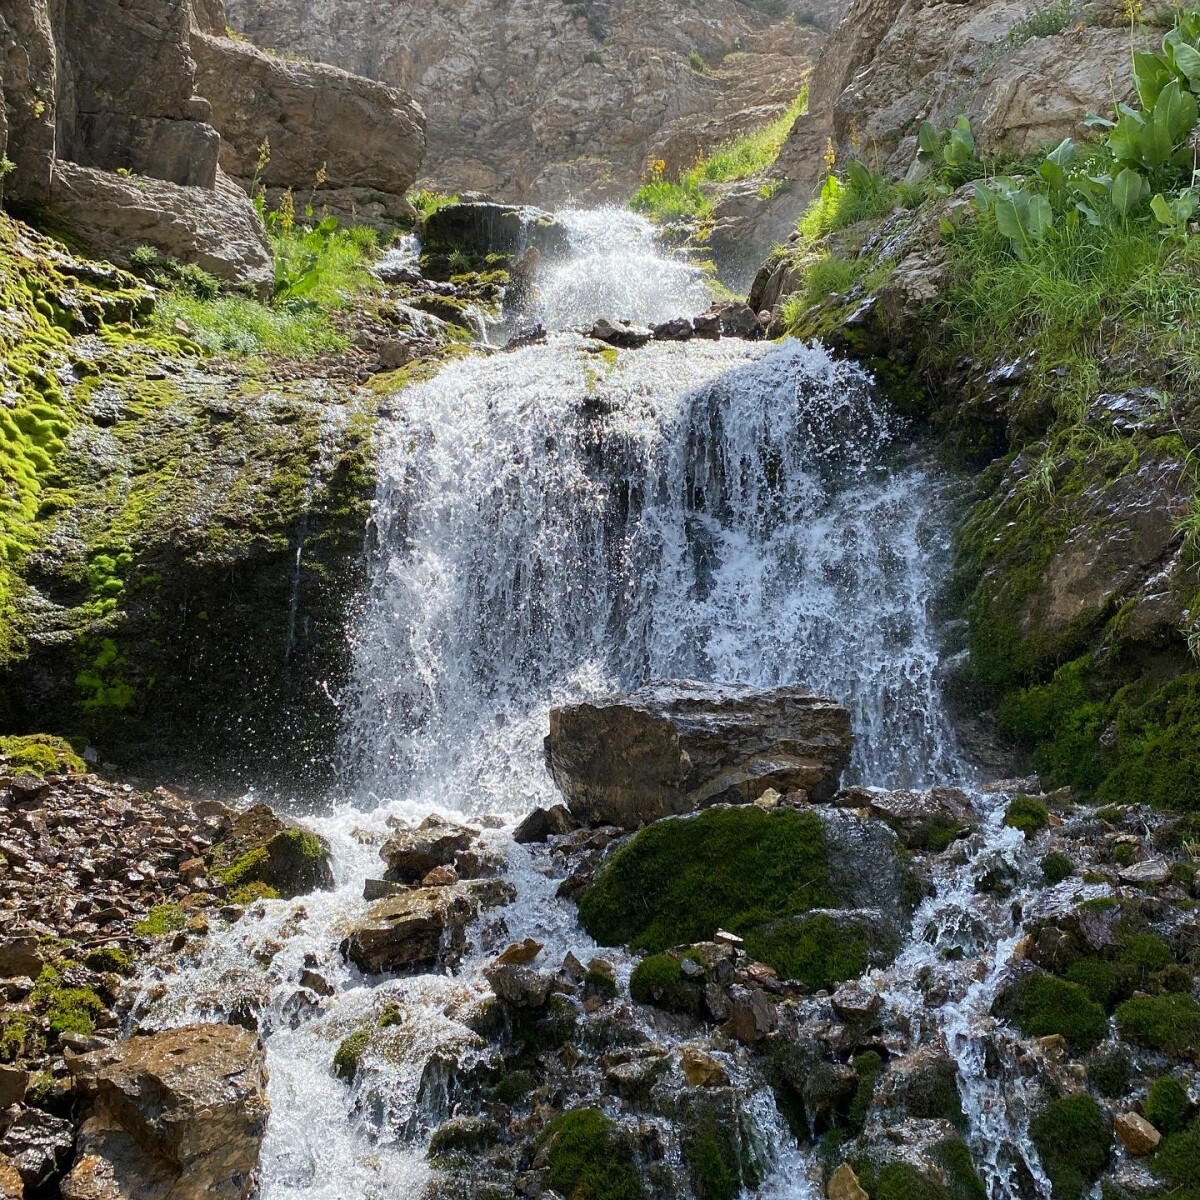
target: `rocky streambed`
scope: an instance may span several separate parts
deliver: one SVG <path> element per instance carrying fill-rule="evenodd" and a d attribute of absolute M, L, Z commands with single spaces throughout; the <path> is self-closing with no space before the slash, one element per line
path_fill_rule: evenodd
<path fill-rule="evenodd" d="M 1097 810 L 1028 780 L 903 792 L 837 785 L 852 744 L 846 710 L 801 690 L 718 689 L 675 684 L 555 711 L 546 754 L 564 800 L 523 816 L 348 812 L 300 831 L 259 806 L 240 810 L 107 784 L 89 775 L 9 776 L 2 808 L 5 885 L 2 1154 L 10 1194 L 94 1197 L 384 1194 L 402 1181 L 430 1197 L 571 1196 L 1024 1196 L 1077 1194 L 1097 1181 L 1143 1196 L 1187 1182 L 1188 1120 L 1196 1101 L 1196 868 L 1186 824 L 1132 805 Z M 309 1123 L 332 1102 L 343 1128 Z"/>

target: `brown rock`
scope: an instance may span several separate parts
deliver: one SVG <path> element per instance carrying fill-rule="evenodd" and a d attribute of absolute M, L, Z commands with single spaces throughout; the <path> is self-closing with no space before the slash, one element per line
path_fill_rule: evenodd
<path fill-rule="evenodd" d="M 1132 1111 L 1117 1115 L 1114 1121 L 1115 1131 L 1119 1139 L 1129 1153 L 1136 1157 L 1145 1156 L 1157 1149 L 1162 1139 L 1159 1131 L 1141 1115 Z"/>
<path fill-rule="evenodd" d="M 573 814 L 586 822 L 635 828 L 668 815 L 690 812 L 720 802 L 751 803 L 770 786 L 784 792 L 802 788 L 818 800 L 831 796 L 851 751 L 852 737 L 848 712 L 834 701 L 799 688 L 760 689 L 742 685 L 715 686 L 688 682 L 659 683 L 604 701 L 552 709 L 546 751 L 550 771 Z"/>
<path fill-rule="evenodd" d="M 521 942 L 512 944 L 495 959 L 496 963 L 502 965 L 525 965 L 533 961 L 542 950 L 542 944 L 531 938 L 526 938 Z"/>
<path fill-rule="evenodd" d="M 134 1038 L 89 1056 L 91 1072 L 83 1082 L 94 1097 L 92 1112 L 82 1129 L 75 1164 L 61 1189 L 65 1200 L 201 1200 L 245 1200 L 251 1193 L 268 1112 L 265 1058 L 259 1037 L 240 1027 L 225 1025 L 194 1025 Z"/>
<path fill-rule="evenodd" d="M 29 1072 L 21 1067 L 4 1064 L 0 1064 L 0 1110 L 5 1109 L 24 1100 L 29 1081 Z"/>
<path fill-rule="evenodd" d="M 682 1070 L 686 1083 L 692 1087 L 725 1087 L 729 1085 L 728 1075 L 721 1063 L 701 1048 L 693 1046 L 684 1046 L 682 1054 Z"/>
<path fill-rule="evenodd" d="M 847 1163 L 842 1163 L 831 1175 L 826 1186 L 826 1195 L 829 1200 L 869 1200 L 868 1194 L 861 1186 L 857 1176 L 851 1166 Z"/>
<path fill-rule="evenodd" d="M 24 1200 L 24 1184 L 15 1163 L 7 1155 L 0 1153 L 0 1200 Z"/>
<path fill-rule="evenodd" d="M 380 855 L 387 866 L 385 878 L 390 881 L 411 884 L 418 883 L 436 867 L 453 865 L 457 855 L 468 848 L 478 836 L 476 831 L 448 820 L 436 814 L 431 814 L 414 830 L 401 830 L 392 835 L 381 849 Z"/>
<path fill-rule="evenodd" d="M 551 976 L 525 966 L 494 963 L 484 970 L 485 977 L 499 999 L 515 1007 L 524 1008 L 539 1008 L 545 1004 L 549 996 L 553 980 Z"/>
<path fill-rule="evenodd" d="M 578 823 L 565 805 L 558 804 L 546 809 L 540 808 L 535 809 L 514 829 L 513 838 L 518 844 L 545 843 L 550 836 L 567 834 L 578 828 Z"/>
<path fill-rule="evenodd" d="M 775 1006 L 761 989 L 751 989 L 735 986 L 729 990 L 730 1014 L 724 1026 L 725 1031 L 736 1040 L 746 1045 L 758 1044 L 777 1026 L 778 1018 Z"/>
<path fill-rule="evenodd" d="M 32 934 L 24 934 L 0 940 L 0 978 L 28 977 L 32 979 L 37 978 L 45 964 L 45 960 L 39 949 L 38 938 Z"/>
<path fill-rule="evenodd" d="M 452 865 L 434 867 L 421 881 L 421 887 L 428 887 L 449 886 L 459 882 L 459 874 Z"/>

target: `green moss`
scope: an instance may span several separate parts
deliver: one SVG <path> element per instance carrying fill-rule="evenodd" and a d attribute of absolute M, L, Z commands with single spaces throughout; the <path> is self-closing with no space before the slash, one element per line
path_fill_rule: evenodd
<path fill-rule="evenodd" d="M 1007 807 L 1004 818 L 1004 825 L 1020 830 L 1026 839 L 1031 839 L 1048 824 L 1049 813 L 1045 804 L 1033 797 L 1021 795 L 1014 798 Z"/>
<path fill-rule="evenodd" d="M 0 1062 L 16 1063 L 28 1058 L 40 1057 L 44 1050 L 44 1039 L 34 1020 L 27 1013 L 17 1012 L 6 1017 L 0 1025 Z"/>
<path fill-rule="evenodd" d="M 42 776 L 53 774 L 75 773 L 80 774 L 87 772 L 87 766 L 65 739 L 45 734 L 0 737 L 0 756 L 8 760 L 8 770 L 14 774 L 27 772 Z"/>
<path fill-rule="evenodd" d="M 352 1082 L 357 1074 L 370 1039 L 370 1030 L 365 1028 L 356 1031 L 342 1040 L 334 1054 L 332 1069 L 335 1076 L 347 1082 Z"/>
<path fill-rule="evenodd" d="M 1038 970 L 1025 977 L 1004 1000 L 1004 1008 L 1011 1011 L 1014 1022 L 1023 1033 L 1036 1037 L 1061 1034 L 1076 1052 L 1089 1050 L 1101 1041 L 1107 1033 L 1107 1020 L 1103 1008 L 1092 999 L 1083 987 Z"/>
<path fill-rule="evenodd" d="M 544 1149 L 547 1164 L 546 1185 L 570 1200 L 646 1200 L 648 1193 L 643 1183 L 627 1139 L 621 1136 L 613 1123 L 596 1108 L 583 1108 L 560 1114 L 549 1123 L 537 1142 Z"/>
<path fill-rule="evenodd" d="M 802 949 L 788 932 L 770 933 L 776 920 L 837 902 L 829 886 L 824 832 L 819 817 L 791 809 L 765 811 L 752 805 L 706 811 L 696 818 L 660 820 L 644 829 L 605 863 L 593 884 L 579 898 L 580 919 L 587 931 L 603 945 L 630 944 L 634 949 L 658 953 L 672 946 L 708 940 L 721 927 L 744 936 L 749 954 L 778 968 L 789 951 Z"/>
<path fill-rule="evenodd" d="M 1132 1060 L 1128 1052 L 1122 1047 L 1117 1047 L 1105 1053 L 1095 1056 L 1088 1062 L 1087 1069 L 1088 1080 L 1102 1096 L 1115 1100 L 1125 1095 L 1130 1087 L 1132 1075 Z"/>
<path fill-rule="evenodd" d="M 1031 1136 L 1051 1183 L 1054 1200 L 1079 1200 L 1105 1169 L 1111 1156 L 1112 1138 L 1111 1121 L 1090 1096 L 1080 1093 L 1052 1101 L 1032 1121 L 1030 1129 Z"/>
<path fill-rule="evenodd" d="M 967 1144 L 958 1138 L 949 1138 L 939 1144 L 934 1151 L 934 1156 L 947 1172 L 947 1183 L 950 1200 L 987 1200 L 987 1190 L 978 1173 Z"/>
<path fill-rule="evenodd" d="M 1174 1188 L 1188 1190 L 1170 1194 L 1183 1200 L 1193 1200 L 1197 1192 L 1200 1179 L 1200 1125 L 1195 1125 L 1189 1130 L 1166 1138 L 1152 1160 L 1152 1170 Z"/>
<path fill-rule="evenodd" d="M 698 1012 L 700 995 L 697 988 L 688 985 L 684 979 L 679 960 L 668 954 L 655 954 L 642 959 L 634 969 L 630 978 L 630 994 L 637 1003 L 652 1005 L 668 1011 L 694 1014 Z"/>
<path fill-rule="evenodd" d="M 248 907 L 260 899 L 267 899 L 272 900 L 279 899 L 278 889 L 257 881 L 234 888 L 228 895 L 229 902 L 237 906 Z"/>
<path fill-rule="evenodd" d="M 856 1130 L 861 1130 L 865 1123 L 874 1095 L 876 1087 L 884 1069 L 883 1058 L 875 1051 L 867 1051 L 853 1058 L 853 1065 L 858 1081 L 847 1114 L 851 1127 Z"/>
<path fill-rule="evenodd" d="M 91 1035 L 95 1030 L 95 1019 L 105 1008 L 103 1002 L 91 987 L 62 986 L 60 971 L 52 966 L 45 966 L 30 996 L 30 1006 L 47 1020 L 51 1034 L 56 1036 L 65 1033 Z"/>
<path fill-rule="evenodd" d="M 84 965 L 94 971 L 104 973 L 111 972 L 126 976 L 132 972 L 135 962 L 135 956 L 129 951 L 116 946 L 107 946 L 88 950 L 83 959 Z"/>
<path fill-rule="evenodd" d="M 606 971 L 592 969 L 587 971 L 584 978 L 584 987 L 588 992 L 605 1000 L 611 1000 L 615 998 L 617 993 L 617 986 L 616 981 L 612 974 Z"/>
<path fill-rule="evenodd" d="M 1191 1106 L 1186 1088 L 1178 1078 L 1172 1075 L 1165 1075 L 1156 1079 L 1151 1086 L 1144 1107 L 1144 1117 L 1164 1135 L 1169 1135 L 1182 1132 L 1186 1125 Z"/>
<path fill-rule="evenodd" d="M 213 870 L 213 878 L 227 888 L 235 888 L 253 882 L 261 882 L 261 876 L 270 869 L 270 855 L 265 847 L 259 846 L 238 857 L 226 866 Z"/>
<path fill-rule="evenodd" d="M 500 1103 L 510 1105 L 516 1104 L 532 1091 L 536 1085 L 536 1077 L 532 1071 L 520 1069 L 505 1072 L 493 1089 L 493 1096 Z"/>
<path fill-rule="evenodd" d="M 742 1192 L 742 1172 L 735 1131 L 719 1123 L 710 1113 L 696 1127 L 689 1129 L 683 1139 L 684 1156 L 692 1170 L 697 1200 L 736 1200 Z"/>
<path fill-rule="evenodd" d="M 1062 882 L 1074 873 L 1074 864 L 1068 856 L 1058 851 L 1052 851 L 1043 857 L 1040 864 L 1045 881 L 1052 886 Z"/>
<path fill-rule="evenodd" d="M 1158 1050 L 1173 1058 L 1183 1058 L 1195 1055 L 1200 1045 L 1200 1005 L 1189 994 L 1177 993 L 1129 1000 L 1118 1006 L 1116 1013 L 1117 1025 L 1122 1037 L 1129 1041 Z"/>
<path fill-rule="evenodd" d="M 133 925 L 133 931 L 138 935 L 144 937 L 159 937 L 176 932 L 184 927 L 187 919 L 186 912 L 179 904 L 164 903 L 152 907 L 144 918 Z"/>

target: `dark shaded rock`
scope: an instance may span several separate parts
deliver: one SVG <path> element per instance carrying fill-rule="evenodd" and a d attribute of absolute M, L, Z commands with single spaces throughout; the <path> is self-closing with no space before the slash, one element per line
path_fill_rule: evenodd
<path fill-rule="evenodd" d="M 557 804 L 547 809 L 537 808 L 518 825 L 513 834 L 513 839 L 519 844 L 545 843 L 550 836 L 567 834 L 579 828 L 579 824 L 565 805 Z"/>
<path fill-rule="evenodd" d="M 615 321 L 604 317 L 594 323 L 588 335 L 592 338 L 618 348 L 627 349 L 638 349 L 644 346 L 650 341 L 651 335 L 650 331 L 625 321 Z"/>
<path fill-rule="evenodd" d="M 456 250 L 479 259 L 492 255 L 514 256 L 535 248 L 542 254 L 560 254 L 568 247 L 568 231 L 549 214 L 533 208 L 487 203 L 447 204 L 429 215 L 421 227 L 422 244 L 429 251 Z"/>
<path fill-rule="evenodd" d="M 540 1008 L 547 1002 L 554 978 L 530 967 L 512 963 L 494 963 L 484 970 L 485 977 L 499 999 L 517 1008 Z"/>
<path fill-rule="evenodd" d="M 10 1159 L 20 1176 L 26 1189 L 34 1190 L 44 1188 L 69 1162 L 74 1142 L 74 1131 L 70 1122 L 38 1109 L 27 1108 L 21 1110 L 0 1139 L 0 1153 Z"/>
<path fill-rule="evenodd" d="M 723 336 L 754 340 L 760 339 L 764 334 L 764 330 L 755 310 L 747 303 L 740 301 L 728 301 L 715 304 L 709 313 L 696 319 L 697 324 L 707 316 L 715 317 L 720 322 L 720 331 Z"/>
<path fill-rule="evenodd" d="M 212 872 L 215 879 L 230 889 L 252 883 L 260 883 L 275 890 L 281 897 L 290 898 L 316 890 L 325 890 L 334 886 L 328 845 L 322 838 L 282 818 L 267 805 L 259 804 L 236 816 L 228 835 L 213 851 Z"/>
<path fill-rule="evenodd" d="M 652 333 L 655 340 L 662 341 L 686 341 L 691 340 L 695 333 L 691 319 L 680 317 L 652 326 Z"/>
<path fill-rule="evenodd" d="M 848 712 L 834 701 L 799 688 L 759 689 L 743 685 L 718 686 L 687 682 L 658 683 L 605 701 L 553 709 L 545 745 L 549 770 L 575 816 L 588 823 L 635 828 L 665 816 L 687 812 L 721 802 L 750 803 L 770 787 L 782 792 L 801 790 L 818 800 L 832 796 L 853 744 Z"/>
<path fill-rule="evenodd" d="M 959 788 L 938 787 L 922 792 L 902 791 L 884 792 L 862 787 L 845 788 L 833 798 L 833 803 L 840 807 L 864 808 L 887 824 L 909 850 L 941 851 L 954 840 L 967 835 L 979 825 L 980 818 L 973 808 L 967 794 Z"/>

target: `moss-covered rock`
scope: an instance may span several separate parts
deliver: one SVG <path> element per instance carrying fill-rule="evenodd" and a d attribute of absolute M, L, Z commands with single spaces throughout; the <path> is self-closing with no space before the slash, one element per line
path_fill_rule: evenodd
<path fill-rule="evenodd" d="M 896 951 L 896 925 L 905 899 L 895 896 L 896 918 L 837 909 L 854 903 L 855 881 L 832 876 L 826 825 L 816 813 L 788 808 L 765 810 L 752 805 L 710 809 L 695 817 L 661 820 L 643 829 L 604 864 L 594 882 L 578 898 L 583 926 L 603 945 L 627 944 L 656 955 L 672 947 L 709 940 L 719 928 L 742 935 L 749 955 L 776 968 L 781 974 L 821 987 L 861 973 L 869 962 L 886 962 Z M 901 874 L 893 841 L 874 847 L 887 861 L 858 864 L 862 871 Z"/>
<path fill-rule="evenodd" d="M 1101 1174 L 1110 1160 L 1112 1149 L 1112 1121 L 1089 1095 L 1079 1093 L 1052 1101 L 1035 1116 L 1030 1127 L 1031 1136 L 1052 1185 L 1054 1200 L 1079 1200 Z"/>
<path fill-rule="evenodd" d="M 6 770 L 12 774 L 29 773 L 42 776 L 54 774 L 83 773 L 87 771 L 87 765 L 66 740 L 52 735 L 35 734 L 0 737 L 0 756 L 5 762 Z"/>
<path fill-rule="evenodd" d="M 560 1114 L 549 1123 L 538 1140 L 539 1150 L 546 1163 L 546 1186 L 573 1200 L 646 1200 L 648 1193 L 640 1175 L 629 1139 L 622 1135 L 614 1123 L 596 1108 L 581 1108 Z"/>
<path fill-rule="evenodd" d="M 1117 1026 L 1122 1037 L 1131 1042 L 1157 1050 L 1175 1059 L 1193 1058 L 1200 1049 L 1200 1004 L 1188 993 L 1174 993 L 1127 1000 L 1116 1009 Z"/>
<path fill-rule="evenodd" d="M 997 1014 L 1010 1018 L 1026 1035 L 1037 1037 L 1059 1034 L 1066 1038 L 1072 1049 L 1077 1052 L 1087 1051 L 1102 1041 L 1107 1032 L 1107 1019 L 1103 1008 L 1093 1000 L 1082 986 L 1038 970 L 1025 975 L 998 997 L 996 1005 Z"/>
<path fill-rule="evenodd" d="M 329 862 L 329 848 L 323 839 L 309 831 L 287 823 L 266 805 L 256 805 L 237 816 L 227 839 L 212 850 L 212 874 L 214 879 L 232 892 L 245 894 L 245 889 L 256 885 L 268 890 L 257 894 L 290 898 L 316 890 L 332 888 L 333 878 Z"/>
<path fill-rule="evenodd" d="M 1182 1132 L 1186 1126 L 1191 1109 L 1187 1089 L 1177 1076 L 1165 1075 L 1156 1079 L 1151 1086 L 1144 1107 L 1144 1116 L 1163 1136 Z"/>

